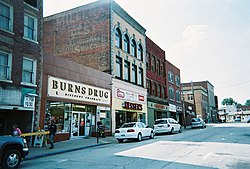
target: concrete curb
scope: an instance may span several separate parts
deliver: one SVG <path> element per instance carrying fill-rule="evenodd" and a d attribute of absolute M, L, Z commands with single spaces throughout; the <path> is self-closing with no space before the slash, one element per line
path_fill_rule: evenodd
<path fill-rule="evenodd" d="M 65 153 L 75 151 L 89 148 L 94 147 L 96 147 L 104 145 L 110 144 L 112 143 L 98 143 L 100 144 L 96 144 L 85 146 L 75 148 L 63 150 L 51 152 L 50 153 L 46 153 L 32 156 L 28 156 L 24 159 L 28 161 L 29 160 L 40 158 L 41 158 L 54 155 Z"/>

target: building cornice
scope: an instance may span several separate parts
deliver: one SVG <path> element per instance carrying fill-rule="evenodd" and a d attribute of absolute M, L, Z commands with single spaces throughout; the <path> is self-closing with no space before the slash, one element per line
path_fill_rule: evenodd
<path fill-rule="evenodd" d="M 143 35 L 145 35 L 146 29 L 142 26 L 134 19 L 122 8 L 114 1 L 112 0 L 111 3 L 112 1 L 112 6 L 113 12 L 114 12 L 124 20 L 128 23 L 139 32 Z"/>

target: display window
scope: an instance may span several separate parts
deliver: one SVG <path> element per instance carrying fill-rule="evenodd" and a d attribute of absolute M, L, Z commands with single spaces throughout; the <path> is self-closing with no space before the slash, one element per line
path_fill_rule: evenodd
<path fill-rule="evenodd" d="M 48 129 L 49 122 L 53 119 L 57 127 L 57 132 L 69 132 L 70 130 L 71 119 L 70 115 L 71 109 L 71 105 L 70 103 L 60 102 L 54 102 L 48 101 L 47 104 L 46 112 L 45 125 L 45 130 Z"/>
<path fill-rule="evenodd" d="M 121 111 L 116 111 L 116 128 L 120 128 L 124 123 L 135 122 L 144 122 L 142 123 L 146 124 L 146 114 L 144 113 L 131 112 Z"/>

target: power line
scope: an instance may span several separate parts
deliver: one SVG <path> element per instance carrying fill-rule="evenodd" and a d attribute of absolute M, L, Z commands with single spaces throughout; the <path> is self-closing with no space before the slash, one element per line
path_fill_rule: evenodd
<path fill-rule="evenodd" d="M 219 87 L 216 89 L 227 88 L 237 86 L 247 83 L 249 83 L 250 81 L 250 80 L 247 81 L 238 83 L 225 86 Z"/>

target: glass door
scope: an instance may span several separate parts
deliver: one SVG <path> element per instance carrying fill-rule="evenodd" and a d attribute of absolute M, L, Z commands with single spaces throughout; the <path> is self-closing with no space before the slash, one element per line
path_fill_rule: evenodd
<path fill-rule="evenodd" d="M 79 136 L 79 113 L 72 112 L 74 113 L 72 113 L 72 117 L 71 120 L 72 118 L 71 127 L 71 136 Z"/>
<path fill-rule="evenodd" d="M 85 130 L 86 132 L 85 128 L 86 124 L 85 113 L 79 113 L 79 117 L 80 121 L 79 126 L 79 136 L 85 136 Z"/>
<path fill-rule="evenodd" d="M 72 114 L 71 131 L 71 135 L 72 137 L 83 136 L 89 136 L 90 134 L 91 119 L 92 117 L 90 113 L 82 112 L 77 112 L 73 111 Z"/>

